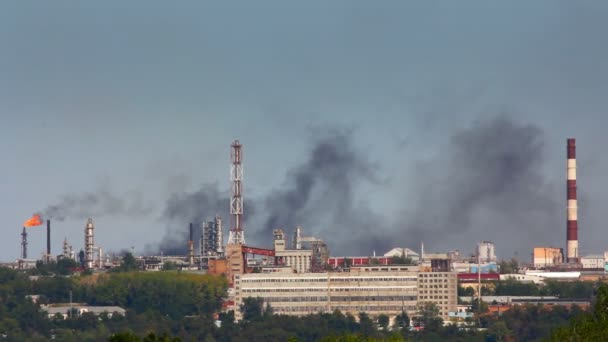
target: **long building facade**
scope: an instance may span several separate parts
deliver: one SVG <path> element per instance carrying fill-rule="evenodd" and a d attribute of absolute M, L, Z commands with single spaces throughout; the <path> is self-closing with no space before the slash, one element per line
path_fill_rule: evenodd
<path fill-rule="evenodd" d="M 260 273 L 235 275 L 234 292 L 234 309 L 237 319 L 241 319 L 239 308 L 246 297 L 259 297 L 269 304 L 275 313 L 301 316 L 322 312 L 330 313 L 335 310 L 356 315 L 360 312 L 365 312 L 372 316 L 385 314 L 392 318 L 404 311 L 411 317 L 416 315 L 418 303 L 429 302 L 435 303 L 440 311 L 440 315 L 444 320 L 448 320 L 448 312 L 457 310 L 457 281 L 456 274 L 452 272 L 419 272 L 418 266 L 370 266 L 353 268 L 348 272 L 269 274 Z"/>

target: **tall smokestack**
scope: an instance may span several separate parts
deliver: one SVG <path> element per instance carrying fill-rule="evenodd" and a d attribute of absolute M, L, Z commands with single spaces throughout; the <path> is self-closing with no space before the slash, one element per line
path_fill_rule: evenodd
<path fill-rule="evenodd" d="M 576 146 L 575 139 L 567 139 L 567 219 L 567 262 L 578 262 L 579 255 L 578 236 L 577 211 L 577 195 L 576 172 Z"/>
<path fill-rule="evenodd" d="M 194 250 L 193 231 L 193 223 L 190 223 L 189 227 L 189 231 L 188 250 L 188 261 L 190 265 L 194 264 Z"/>
<path fill-rule="evenodd" d="M 50 220 L 47 220 L 47 256 L 50 257 L 51 253 L 51 225 Z"/>
<path fill-rule="evenodd" d="M 21 245 L 22 249 L 21 258 L 23 259 L 27 259 L 27 243 L 28 245 L 27 238 L 27 232 L 25 227 L 23 227 L 23 230 L 21 236 L 22 236 L 22 240 Z"/>

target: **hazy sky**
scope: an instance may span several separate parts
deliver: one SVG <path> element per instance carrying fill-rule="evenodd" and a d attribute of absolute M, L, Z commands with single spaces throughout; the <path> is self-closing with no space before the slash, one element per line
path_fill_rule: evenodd
<path fill-rule="evenodd" d="M 251 200 L 259 219 L 248 222 L 245 235 L 251 244 L 268 245 L 272 236 L 255 234 L 275 227 L 263 227 L 265 210 L 274 194 L 288 188 L 301 165 L 314 171 L 316 163 L 307 163 L 318 142 L 336 135 L 366 166 L 367 174 L 347 179 L 354 189 L 334 198 L 351 201 L 346 211 L 339 203 L 314 206 L 314 196 L 295 218 L 307 214 L 333 218 L 303 230 L 325 239 L 335 253 L 366 255 L 387 245 L 370 239 L 369 248 L 361 249 L 366 233 L 387 238 L 395 245 L 418 249 L 423 238 L 428 250 L 460 249 L 468 254 L 479 240 L 495 240 L 500 256 L 518 255 L 527 261 L 533 245 L 565 245 L 565 138 L 577 137 L 579 164 L 579 236 L 582 254 L 603 252 L 608 246 L 604 214 L 608 200 L 607 110 L 608 106 L 608 2 L 564 1 L 493 1 L 316 1 L 290 2 L 245 1 L 211 5 L 198 1 L 3 2 L 0 6 L 0 216 L 0 261 L 19 257 L 21 224 L 34 212 L 66 201 L 76 206 L 86 198 L 115 203 L 87 212 L 80 208 L 75 215 L 53 225 L 53 252 L 58 254 L 65 236 L 76 249 L 82 249 L 84 224 L 88 215 L 95 215 L 97 243 L 111 251 L 134 247 L 138 252 L 162 242 L 168 231 L 186 230 L 188 219 L 166 219 L 166 203 L 175 194 L 195 192 L 211 183 L 222 193 L 229 191 L 229 144 L 237 137 L 244 144 L 245 208 Z M 494 186 L 482 187 L 473 208 L 456 194 L 451 179 L 468 189 L 489 173 L 509 173 L 509 162 L 502 167 L 460 157 L 464 146 L 509 148 L 508 138 L 520 133 L 533 140 L 535 161 L 518 176 L 531 177 L 517 186 L 496 190 Z M 332 217 L 333 212 L 365 214 L 381 223 L 371 229 L 354 229 L 360 219 Z M 43 227 L 30 228 L 30 256 L 39 256 L 46 242 Z M 461 205 L 473 215 L 450 225 L 450 216 Z M 534 207 L 535 198 L 555 193 L 555 203 Z M 341 239 L 352 229 L 358 244 L 350 248 Z M 489 137 L 472 133 L 507 126 Z M 543 184 L 542 195 L 528 184 Z M 422 233 L 436 216 L 435 228 Z M 497 208 L 505 206 L 507 215 L 497 215 Z M 436 193 L 427 196 L 423 188 Z"/>

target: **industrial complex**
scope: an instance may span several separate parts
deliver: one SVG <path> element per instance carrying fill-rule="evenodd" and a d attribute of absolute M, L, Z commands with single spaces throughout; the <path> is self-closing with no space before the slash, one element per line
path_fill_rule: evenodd
<path fill-rule="evenodd" d="M 170 261 L 183 270 L 226 276 L 230 287 L 225 305 L 226 310 L 235 310 L 236 318 L 240 318 L 239 308 L 246 297 L 260 297 L 278 314 L 301 315 L 338 310 L 350 313 L 366 312 L 371 315 L 385 314 L 393 318 L 404 311 L 414 316 L 419 305 L 425 303 L 434 303 L 445 321 L 459 316 L 457 285 L 473 287 L 478 293 L 482 283 L 508 279 L 527 282 L 542 283 L 545 279 L 572 280 L 595 280 L 603 278 L 608 260 L 608 254 L 581 256 L 578 239 L 576 179 L 576 139 L 567 139 L 567 215 L 565 248 L 550 246 L 538 246 L 531 251 L 532 259 L 527 263 L 522 263 L 519 273 L 503 274 L 497 265 L 495 245 L 492 241 L 480 241 L 472 254 L 466 255 L 457 250 L 440 253 L 425 253 L 423 244 L 416 250 L 397 246 L 379 256 L 331 256 L 331 247 L 319 236 L 309 236 L 304 227 L 293 227 L 293 234 L 289 235 L 280 227 L 272 227 L 272 248 L 260 248 L 246 243 L 243 215 L 243 145 L 237 140 L 230 145 L 230 161 L 231 197 L 225 201 L 230 208 L 230 223 L 227 240 L 225 244 L 223 218 L 217 215 L 207 222 L 190 222 L 186 255 L 136 256 L 142 270 L 151 271 L 160 270 Z M 20 268 L 35 267 L 36 260 L 28 258 L 28 227 L 47 225 L 47 249 L 42 255 L 42 262 L 63 258 L 77 260 L 83 269 L 102 270 L 118 266 L 119 260 L 103 254 L 103 249 L 95 244 L 95 225 L 92 218 L 88 218 L 83 226 L 84 246 L 77 254 L 66 238 L 61 255 L 51 255 L 51 221 L 35 215 L 24 223 L 21 235 L 21 255 L 11 267 Z"/>

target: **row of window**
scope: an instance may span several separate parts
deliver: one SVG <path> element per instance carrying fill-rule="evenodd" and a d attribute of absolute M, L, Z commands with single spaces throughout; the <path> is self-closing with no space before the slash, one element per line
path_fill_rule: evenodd
<path fill-rule="evenodd" d="M 381 282 L 379 281 L 386 282 L 414 282 L 416 281 L 416 277 L 402 277 L 398 278 L 330 278 L 329 281 L 332 282 Z"/>
<path fill-rule="evenodd" d="M 416 301 L 416 296 L 405 296 L 401 297 L 395 296 L 355 296 L 333 297 L 328 298 L 324 296 L 291 296 L 289 297 L 263 297 L 264 302 L 330 302 L 348 302 L 365 301 L 369 302 L 373 301 L 384 302 L 395 302 Z"/>
<path fill-rule="evenodd" d="M 420 298 L 421 300 L 428 299 L 448 299 L 448 296 L 441 295 L 437 295 L 429 296 L 421 295 Z"/>
<path fill-rule="evenodd" d="M 240 292 L 247 293 L 270 292 L 359 292 L 363 291 L 368 292 L 373 291 L 380 292 L 378 291 L 387 292 L 404 292 L 415 293 L 417 292 L 415 288 L 410 289 L 406 289 L 399 287 L 379 287 L 371 289 L 363 287 L 341 288 L 331 288 L 319 287 L 315 288 L 305 287 L 307 288 L 301 287 L 303 288 L 257 288 L 251 289 L 245 288 Z M 239 286 L 236 286 L 236 289 L 239 290 Z"/>
<path fill-rule="evenodd" d="M 446 288 L 447 290 L 448 286 L 447 284 L 442 284 L 444 285 L 419 285 L 419 288 Z"/>
<path fill-rule="evenodd" d="M 431 293 L 440 294 L 442 293 L 449 294 L 449 291 L 445 290 L 422 290 L 418 292 L 421 293 L 425 293 L 423 294 Z"/>
<path fill-rule="evenodd" d="M 433 278 L 444 277 L 448 277 L 453 274 L 447 273 L 420 273 L 420 276 L 424 278 Z"/>
<path fill-rule="evenodd" d="M 343 312 L 351 311 L 360 312 L 374 312 L 378 313 L 395 312 L 400 312 L 403 310 L 412 312 L 416 310 L 416 306 L 411 305 L 407 306 L 396 305 L 378 306 L 334 306 L 332 305 L 329 310 L 327 306 L 300 306 L 278 307 L 273 307 L 273 311 L 276 313 L 300 313 L 302 312 L 307 313 L 311 313 L 326 312 L 335 310 L 339 310 Z"/>
<path fill-rule="evenodd" d="M 337 282 L 390 282 L 388 281 L 397 282 L 406 282 L 408 281 L 415 282 L 418 277 L 412 276 L 407 277 L 368 277 L 364 278 L 358 277 L 345 277 L 329 278 L 325 277 L 321 278 L 274 278 L 262 279 L 258 278 L 250 279 L 242 279 L 241 282 L 244 283 L 248 283 L 271 282 L 275 283 L 292 282 Z"/>
<path fill-rule="evenodd" d="M 447 283 L 448 281 L 448 279 L 419 279 L 419 282 L 422 283 L 436 283 L 434 282 L 441 283 Z"/>

